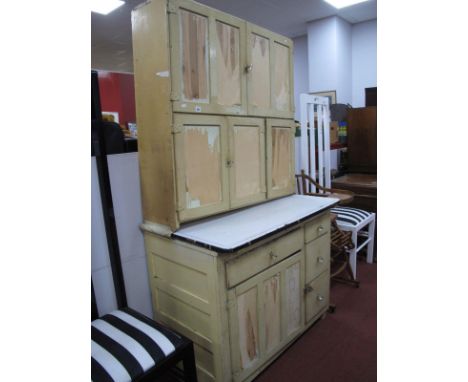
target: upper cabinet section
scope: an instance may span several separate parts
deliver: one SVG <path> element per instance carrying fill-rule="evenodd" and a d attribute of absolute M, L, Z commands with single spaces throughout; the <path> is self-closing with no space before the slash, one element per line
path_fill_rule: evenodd
<path fill-rule="evenodd" d="M 244 74 L 245 52 L 245 22 L 239 19 L 191 1 L 179 0 L 170 0 L 168 4 L 169 14 L 173 109 L 177 112 L 242 115 L 246 113 L 246 78 Z"/>
<path fill-rule="evenodd" d="M 174 112 L 214 114 L 242 115 L 293 118 L 292 65 L 292 41 L 285 37 L 278 35 L 237 18 L 211 8 L 188 0 L 168 0 L 171 67 L 170 73 L 172 84 L 171 96 Z"/>
<path fill-rule="evenodd" d="M 247 63 L 246 67 L 247 77 L 248 115 L 281 117 L 288 118 L 293 118 L 294 112 L 294 107 L 292 86 L 293 82 L 292 45 L 292 41 L 289 39 L 249 23 L 247 23 Z"/>
<path fill-rule="evenodd" d="M 132 11 L 132 31 L 137 123 L 139 135 L 139 157 L 144 221 L 152 224 L 153 231 L 165 234 L 176 231 L 183 223 L 294 193 L 294 149 L 292 69 L 292 44 L 291 40 L 227 14 L 190 0 L 147 0 Z"/>

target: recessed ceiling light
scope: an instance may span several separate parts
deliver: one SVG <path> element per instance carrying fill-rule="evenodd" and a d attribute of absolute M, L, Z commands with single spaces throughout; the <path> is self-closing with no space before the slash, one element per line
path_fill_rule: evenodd
<path fill-rule="evenodd" d="M 356 4 L 364 2 L 369 0 L 323 0 L 338 9 L 350 6 Z"/>
<path fill-rule="evenodd" d="M 106 15 L 119 7 L 124 4 L 124 1 L 118 0 L 92 0 L 91 9 L 92 12 L 99 13 L 105 15 Z"/>

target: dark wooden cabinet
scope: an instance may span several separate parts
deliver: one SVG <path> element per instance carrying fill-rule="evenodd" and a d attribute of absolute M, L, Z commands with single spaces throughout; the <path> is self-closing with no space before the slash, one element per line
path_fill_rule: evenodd
<path fill-rule="evenodd" d="M 366 173 L 375 174 L 377 171 L 377 107 L 366 107 L 364 108 L 356 108 L 348 110 L 348 169 L 350 173 Z"/>

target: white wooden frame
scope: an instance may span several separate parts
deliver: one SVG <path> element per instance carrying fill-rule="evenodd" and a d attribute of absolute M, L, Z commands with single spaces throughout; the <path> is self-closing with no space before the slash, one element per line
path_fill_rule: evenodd
<path fill-rule="evenodd" d="M 317 180 L 319 184 L 327 188 L 331 188 L 330 165 L 330 118 L 329 101 L 327 97 L 323 97 L 304 93 L 300 95 L 301 152 L 300 168 L 304 170 L 312 179 Z M 317 143 L 315 137 L 315 107 L 317 110 Z M 312 183 L 309 192 L 320 192 Z M 316 161 L 315 150 L 317 150 L 317 159 Z"/>

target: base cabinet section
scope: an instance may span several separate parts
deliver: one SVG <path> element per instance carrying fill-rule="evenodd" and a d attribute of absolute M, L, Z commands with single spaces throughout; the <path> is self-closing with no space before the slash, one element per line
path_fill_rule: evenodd
<path fill-rule="evenodd" d="M 329 294 L 329 266 L 320 260 L 329 261 L 329 227 L 324 223 L 319 237 L 307 243 L 305 227 L 317 221 L 324 221 L 330 217 L 327 212 L 267 237 L 234 253 L 219 253 L 197 245 L 145 232 L 145 240 L 152 293 L 155 319 L 188 337 L 194 342 L 198 377 L 200 381 L 251 381 L 315 321 L 321 317 L 328 308 Z"/>
<path fill-rule="evenodd" d="M 303 313 L 304 305 L 302 301 L 303 269 L 303 255 L 300 251 L 287 259 L 228 291 L 229 317 L 229 322 L 231 338 L 231 353 L 234 381 L 243 381 L 300 332 L 303 325 Z"/>

